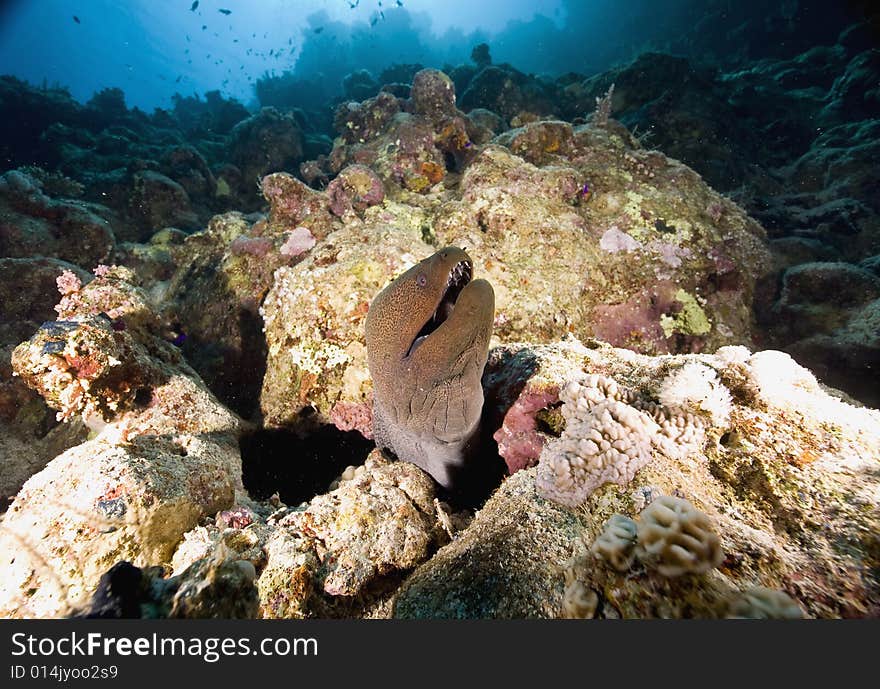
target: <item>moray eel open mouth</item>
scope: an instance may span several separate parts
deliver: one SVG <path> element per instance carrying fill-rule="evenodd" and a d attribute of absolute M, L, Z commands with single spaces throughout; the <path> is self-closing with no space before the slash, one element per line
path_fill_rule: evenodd
<path fill-rule="evenodd" d="M 417 334 L 407 351 L 405 356 L 410 356 L 424 340 L 449 318 L 454 310 L 457 299 L 464 288 L 472 279 L 472 263 L 468 260 L 462 260 L 454 265 L 448 274 L 446 288 L 434 312 Z"/>

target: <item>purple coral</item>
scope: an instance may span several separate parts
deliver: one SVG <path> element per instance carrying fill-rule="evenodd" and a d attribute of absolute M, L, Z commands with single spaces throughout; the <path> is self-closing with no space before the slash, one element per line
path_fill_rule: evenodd
<path fill-rule="evenodd" d="M 263 237 L 248 237 L 244 235 L 239 235 L 230 244 L 230 252 L 234 255 L 248 255 L 258 257 L 262 257 L 268 254 L 273 248 L 273 244 L 270 239 Z"/>

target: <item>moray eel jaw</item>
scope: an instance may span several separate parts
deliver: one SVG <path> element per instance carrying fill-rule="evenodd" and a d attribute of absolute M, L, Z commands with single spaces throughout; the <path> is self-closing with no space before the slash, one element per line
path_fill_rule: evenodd
<path fill-rule="evenodd" d="M 445 487 L 454 489 L 455 478 L 469 461 L 476 458 L 479 423 L 483 402 L 483 393 L 480 380 L 486 362 L 494 315 L 494 291 L 486 280 L 472 280 L 473 263 L 463 250 L 447 246 L 398 277 L 373 300 L 367 316 L 366 339 L 369 364 L 374 386 L 374 437 L 378 446 L 392 451 L 400 459 L 416 463 Z"/>
<path fill-rule="evenodd" d="M 445 289 L 441 296 L 438 304 L 429 318 L 417 334 L 407 351 L 406 357 L 412 356 L 416 349 L 427 337 L 438 329 L 449 317 L 455 309 L 457 299 L 463 290 L 471 280 L 473 267 L 469 259 L 464 259 L 453 265 L 448 275 Z"/>

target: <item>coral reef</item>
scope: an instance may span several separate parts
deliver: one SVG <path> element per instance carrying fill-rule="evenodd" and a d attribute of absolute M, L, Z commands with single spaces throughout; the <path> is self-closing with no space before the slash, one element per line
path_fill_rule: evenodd
<path fill-rule="evenodd" d="M 0 616 L 59 617 L 731 618 L 874 617 L 880 615 L 878 488 L 880 425 L 880 403 L 880 228 L 876 19 L 843 29 L 838 9 L 797 6 L 752 17 L 747 8 L 712 1 L 698 24 L 668 43 L 680 54 L 646 53 L 601 73 L 530 74 L 504 62 L 503 44 L 475 44 L 470 63 L 443 67 L 326 64 L 331 79 L 304 79 L 298 71 L 258 78 L 254 111 L 218 93 L 174 97 L 172 109 L 147 114 L 127 105 L 121 89 L 106 88 L 81 105 L 63 90 L 0 77 L 0 159 L 0 417 Z M 495 290 L 496 309 L 482 387 L 479 462 L 508 472 L 465 507 L 417 465 L 368 453 L 377 423 L 364 332 L 369 303 L 395 279 L 445 245 L 464 249 Z M 326 59 L 330 32 L 316 33 L 302 50 L 303 64 Z M 510 28 L 509 36 L 563 35 L 550 23 Z"/>

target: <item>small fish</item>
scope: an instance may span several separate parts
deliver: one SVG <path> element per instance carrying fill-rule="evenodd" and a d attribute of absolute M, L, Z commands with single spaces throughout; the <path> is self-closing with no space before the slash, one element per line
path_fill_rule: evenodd
<path fill-rule="evenodd" d="M 315 28 L 314 33 L 316 34 L 320 34 L 324 29 L 324 27 L 322 26 L 320 27 Z"/>
<path fill-rule="evenodd" d="M 592 195 L 592 191 L 588 183 L 584 183 L 580 192 L 580 198 L 585 202 L 589 201 Z"/>
<path fill-rule="evenodd" d="M 182 75 L 179 75 L 175 81 L 175 83 L 180 83 L 182 79 Z"/>
<path fill-rule="evenodd" d="M 360 0 L 356 0 L 352 3 L 351 0 L 349 0 L 349 5 L 350 9 L 354 9 L 358 7 Z"/>
<path fill-rule="evenodd" d="M 374 15 L 371 19 L 370 21 L 370 25 L 373 26 L 374 26 L 377 24 L 378 20 L 378 16 Z"/>
<path fill-rule="evenodd" d="M 199 5 L 199 0 L 195 0 L 192 4 L 190 10 L 191 12 L 195 12 Z"/>
<path fill-rule="evenodd" d="M 396 3 L 397 7 L 403 7 L 404 2 L 403 4 L 402 0 L 396 0 Z"/>
<path fill-rule="evenodd" d="M 221 8 L 217 11 L 227 16 L 231 14 L 231 10 L 223 8 Z"/>
<path fill-rule="evenodd" d="M 384 21 L 385 19 L 384 11 L 380 11 L 379 13 L 382 20 Z M 381 6 L 381 3 L 380 4 Z"/>
<path fill-rule="evenodd" d="M 203 30 L 203 31 L 207 29 L 207 25 L 202 25 L 201 30 Z"/>
<path fill-rule="evenodd" d="M 81 24 L 81 22 L 78 16 L 75 15 L 72 17 L 74 22 L 78 24 Z"/>

